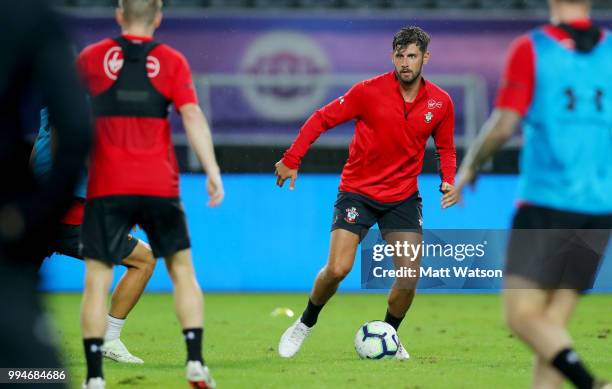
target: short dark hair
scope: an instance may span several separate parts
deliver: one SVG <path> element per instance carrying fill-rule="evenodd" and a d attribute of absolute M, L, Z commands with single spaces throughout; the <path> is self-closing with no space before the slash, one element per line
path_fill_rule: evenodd
<path fill-rule="evenodd" d="M 392 47 L 393 51 L 395 51 L 398 49 L 403 49 L 411 44 L 415 44 L 423 53 L 427 52 L 427 49 L 430 42 L 430 37 L 424 30 L 419 27 L 415 26 L 409 26 L 401 29 L 394 35 Z"/>

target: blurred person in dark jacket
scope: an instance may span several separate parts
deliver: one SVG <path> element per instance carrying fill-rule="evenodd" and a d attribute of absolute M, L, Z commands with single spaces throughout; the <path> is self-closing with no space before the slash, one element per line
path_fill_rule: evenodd
<path fill-rule="evenodd" d="M 70 48 L 57 16 L 48 7 L 47 3 L 39 0 L 21 0 L 17 2 L 0 2 L 0 40 L 5 53 L 0 62 L 0 311 L 8 314 L 0 315 L 0 368 L 57 368 L 61 366 L 36 291 L 38 282 L 35 264 L 46 251 L 48 242 L 52 239 L 56 224 L 69 206 L 72 198 L 71 194 L 82 171 L 90 141 L 90 124 L 85 97 L 77 80 Z M 47 180 L 35 182 L 29 167 L 29 146 L 21 115 L 24 104 L 33 94 L 41 96 L 57 129 L 56 156 Z"/>

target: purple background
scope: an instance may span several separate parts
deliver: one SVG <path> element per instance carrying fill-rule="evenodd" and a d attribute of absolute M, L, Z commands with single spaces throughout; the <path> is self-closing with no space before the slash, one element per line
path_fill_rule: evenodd
<path fill-rule="evenodd" d="M 276 74 L 283 71 L 298 75 L 311 74 L 346 75 L 375 75 L 391 70 L 390 49 L 393 34 L 400 28 L 407 25 L 419 25 L 431 34 L 432 40 L 430 50 L 432 57 L 425 74 L 435 79 L 437 75 L 476 75 L 486 81 L 487 103 L 477 107 L 483 119 L 488 113 L 503 66 L 505 54 L 512 40 L 520 34 L 544 22 L 542 19 L 500 19 L 496 18 L 452 19 L 441 17 L 402 17 L 385 15 L 377 16 L 360 16 L 343 13 L 327 15 L 295 12 L 262 16 L 243 12 L 233 16 L 208 15 L 200 10 L 188 16 L 166 16 L 156 38 L 169 44 L 185 54 L 195 74 L 217 74 L 234 75 L 244 73 L 241 64 L 246 53 L 258 38 L 267 33 L 278 31 L 286 31 L 303 34 L 321 48 L 328 65 L 322 68 L 312 65 L 307 57 L 284 56 L 281 51 L 277 57 L 268 58 L 266 72 Z M 245 97 L 242 85 L 232 86 L 219 86 L 211 85 L 207 94 L 199 87 L 201 102 L 210 116 L 217 139 L 225 140 L 236 135 L 246 143 L 253 141 L 257 135 L 271 135 L 283 143 L 290 139 L 313 110 L 345 92 L 351 84 L 333 86 L 319 99 L 303 106 L 300 115 L 287 119 L 272 118 L 258 110 Z M 68 23 L 79 48 L 106 37 L 119 35 L 119 30 L 109 12 L 108 16 L 68 15 Z M 259 89 L 261 97 L 275 93 L 279 105 L 269 104 L 272 110 L 284 111 L 282 102 L 311 93 L 312 89 Z M 463 87 L 447 87 L 456 103 L 457 119 L 457 135 L 465 132 L 463 118 L 464 110 Z M 332 133 L 336 135 L 351 135 L 352 126 L 346 125 Z M 176 132 L 182 131 L 175 116 Z M 611 21 L 599 21 L 608 26 Z"/>

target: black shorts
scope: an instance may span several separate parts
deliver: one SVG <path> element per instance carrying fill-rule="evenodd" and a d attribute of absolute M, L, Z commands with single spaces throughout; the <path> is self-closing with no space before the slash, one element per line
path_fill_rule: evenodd
<path fill-rule="evenodd" d="M 51 244 L 49 255 L 56 253 L 72 257 L 78 259 L 83 259 L 80 252 L 81 233 L 82 229 L 81 225 L 60 224 L 58 228 L 56 241 Z M 123 237 L 124 243 L 122 246 L 124 250 L 121 254 L 121 259 L 127 258 L 134 250 L 138 243 L 138 239 L 134 238 L 131 234 L 128 234 Z"/>
<path fill-rule="evenodd" d="M 612 215 L 592 215 L 562 211 L 536 206 L 523 206 L 516 213 L 513 222 L 513 228 L 509 242 L 505 275 L 519 276 L 533 282 L 542 289 L 572 289 L 583 291 L 592 288 L 602 258 L 605 253 L 612 228 Z"/>
<path fill-rule="evenodd" d="M 418 192 L 401 201 L 392 203 L 383 203 L 355 193 L 345 192 L 339 192 L 334 207 L 334 214 L 331 230 L 344 229 L 359 235 L 362 240 L 372 226 L 377 223 L 383 236 L 389 232 L 400 231 L 404 232 L 408 231 L 422 233 L 422 200 Z"/>
<path fill-rule="evenodd" d="M 109 196 L 88 200 L 85 208 L 81 239 L 81 256 L 88 258 L 97 259 L 116 264 L 120 263 L 122 259 L 121 255 L 126 251 L 126 242 L 124 238 L 135 225 L 139 225 L 146 233 L 153 252 L 156 257 L 168 257 L 179 251 L 190 248 L 190 241 L 182 204 L 178 198 L 128 195 L 124 196 Z"/>

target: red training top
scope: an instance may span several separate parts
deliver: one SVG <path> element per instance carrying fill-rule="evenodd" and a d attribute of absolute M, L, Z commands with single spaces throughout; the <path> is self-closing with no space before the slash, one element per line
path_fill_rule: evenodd
<path fill-rule="evenodd" d="M 454 107 L 450 96 L 438 86 L 423 79 L 417 96 L 412 104 L 405 102 L 400 90 L 400 84 L 393 71 L 354 85 L 347 93 L 314 113 L 305 123 L 292 145 L 284 154 L 283 163 L 291 169 L 298 168 L 309 147 L 324 131 L 355 118 L 355 133 L 349 149 L 349 157 L 341 176 L 340 190 L 360 194 L 381 202 L 388 203 L 401 201 L 409 197 L 417 191 L 417 176 L 421 171 L 427 139 L 433 135 L 440 156 L 442 181 L 453 184 L 456 170 L 456 153 L 453 136 L 454 130 Z"/>
<path fill-rule="evenodd" d="M 95 118 L 94 146 L 90 162 L 87 199 L 104 196 L 117 195 L 143 195 L 165 197 L 178 197 L 178 167 L 171 138 L 170 123 L 168 119 L 119 116 Z M 197 99 L 188 62 L 182 54 L 166 45 L 160 44 L 151 51 L 147 58 L 148 77 L 153 87 L 174 104 L 177 110 L 186 104 L 193 103 L 197 104 Z M 123 64 L 123 54 L 119 45 L 112 39 L 106 39 L 86 47 L 77 58 L 77 68 L 91 96 L 96 96 L 110 88 L 117 78 Z M 124 38 L 136 43 L 149 41 L 153 38 L 124 35 Z"/>
<path fill-rule="evenodd" d="M 535 52 L 533 44 L 529 34 L 525 34 L 516 39 L 512 44 L 508 53 L 504 72 L 497 96 L 495 106 L 499 108 L 511 109 L 517 112 L 522 116 L 526 114 L 531 104 L 535 83 Z M 575 45 L 568 32 L 554 25 L 546 25 L 543 30 L 553 38 L 561 42 L 569 48 L 574 49 Z M 592 22 L 587 19 L 585 20 L 576 20 L 568 24 L 577 29 L 587 29 L 592 26 Z"/>

